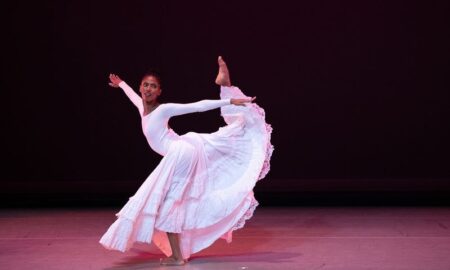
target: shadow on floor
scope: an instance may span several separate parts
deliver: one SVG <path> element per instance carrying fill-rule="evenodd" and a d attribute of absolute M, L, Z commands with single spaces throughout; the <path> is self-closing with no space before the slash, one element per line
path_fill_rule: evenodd
<path fill-rule="evenodd" d="M 248 263 L 271 263 L 275 264 L 291 262 L 296 262 L 295 258 L 301 256 L 301 253 L 287 252 L 250 252 L 246 253 L 226 254 L 224 255 L 220 254 L 196 255 L 191 258 L 186 266 L 182 266 L 186 269 L 205 269 L 206 264 L 214 264 L 215 268 L 220 268 L 220 265 L 226 266 L 230 264 L 239 263 L 243 264 Z M 130 256 L 119 262 L 115 266 L 103 269 L 106 270 L 136 270 L 154 268 L 166 269 L 168 267 L 160 266 L 159 263 L 159 259 L 164 255 L 145 252 L 141 252 L 136 255 Z M 172 270 L 174 267 L 170 267 Z"/>

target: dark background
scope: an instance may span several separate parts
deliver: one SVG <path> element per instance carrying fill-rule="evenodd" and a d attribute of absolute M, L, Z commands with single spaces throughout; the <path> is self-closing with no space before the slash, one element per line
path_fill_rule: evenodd
<path fill-rule="evenodd" d="M 12 2 L 2 7 L 2 50 L 1 97 L 4 128 L 2 132 L 2 205 L 120 205 L 130 197 L 161 159 L 150 149 L 141 131 L 139 113 L 122 92 L 107 85 L 109 72 L 117 73 L 136 90 L 143 73 L 150 68 L 158 68 L 163 74 L 163 102 L 186 102 L 218 98 L 218 87 L 213 83 L 217 71 L 216 56 L 223 55 L 230 69 L 232 81 L 248 95 L 257 96 L 257 101 L 266 111 L 266 119 L 273 127 L 272 142 L 275 146 L 271 172 L 256 187 L 256 197 L 266 205 L 289 204 L 338 204 L 391 203 L 448 204 L 450 195 L 449 67 L 450 63 L 449 4 L 390 1 L 362 1 L 256 2 L 214 2 L 196 3 L 189 1 L 43 1 L 34 3 Z M 213 132 L 224 123 L 216 109 L 205 113 L 176 117 L 170 124 L 180 134 L 188 131 Z"/>

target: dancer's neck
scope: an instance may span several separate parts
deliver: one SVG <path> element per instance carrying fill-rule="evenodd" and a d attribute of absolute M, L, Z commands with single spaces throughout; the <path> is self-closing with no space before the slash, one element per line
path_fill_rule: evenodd
<path fill-rule="evenodd" d="M 156 100 L 151 100 L 153 101 L 145 102 L 145 101 L 143 102 L 144 108 L 144 116 L 149 114 L 159 106 L 161 104 Z"/>

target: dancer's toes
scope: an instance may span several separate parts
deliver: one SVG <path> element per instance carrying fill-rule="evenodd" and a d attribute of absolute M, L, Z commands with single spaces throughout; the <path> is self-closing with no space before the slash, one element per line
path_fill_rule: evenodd
<path fill-rule="evenodd" d="M 225 62 L 221 56 L 218 57 L 218 62 L 219 66 L 225 66 L 226 68 L 226 63 Z"/>
<path fill-rule="evenodd" d="M 229 72 L 226 64 L 221 56 L 218 57 L 218 61 L 219 69 L 218 74 L 216 78 L 215 83 L 222 86 L 231 86 L 231 80 L 230 82 Z"/>

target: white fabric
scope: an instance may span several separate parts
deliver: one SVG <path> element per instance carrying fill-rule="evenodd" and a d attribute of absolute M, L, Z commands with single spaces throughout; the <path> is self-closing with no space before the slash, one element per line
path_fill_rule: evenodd
<path fill-rule="evenodd" d="M 179 233 L 180 246 L 184 258 L 207 247 L 220 237 L 232 242 L 232 231 L 242 227 L 247 219 L 251 217 L 257 204 L 252 191 L 256 181 L 264 177 L 269 169 L 269 161 L 273 148 L 270 142 L 271 127 L 265 123 L 263 110 L 255 104 L 244 106 L 230 105 L 230 98 L 242 98 L 246 96 L 236 87 L 221 87 L 221 100 L 208 100 L 187 104 L 177 104 L 169 103 L 161 105 L 148 115 L 143 116 L 142 99 L 127 85 L 121 82 L 120 86 L 138 109 L 142 118 L 143 131 L 152 149 L 164 156 L 160 163 L 122 209 L 116 214 L 117 219 L 99 241 L 106 248 L 125 252 L 137 241 L 148 243 L 152 241 L 168 256 L 172 254 L 165 231 Z M 208 135 L 190 132 L 181 136 L 168 128 L 167 124 L 170 117 L 183 114 L 220 108 L 227 125 Z"/>

